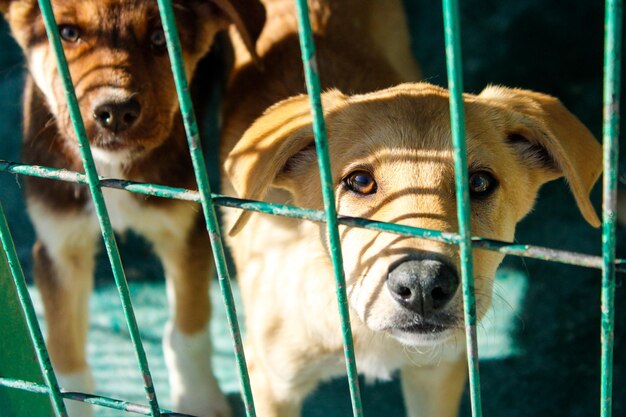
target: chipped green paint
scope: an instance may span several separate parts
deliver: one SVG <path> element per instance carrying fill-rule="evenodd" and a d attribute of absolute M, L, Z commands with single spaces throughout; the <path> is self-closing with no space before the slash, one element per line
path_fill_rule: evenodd
<path fill-rule="evenodd" d="M 248 417 L 254 417 L 256 414 L 242 340 L 230 281 L 230 277 L 226 261 L 221 234 L 213 202 L 196 120 L 188 85 L 173 8 L 170 0 L 158 0 L 159 9 L 164 30 L 173 74 L 184 124 L 186 132 L 201 203 L 208 233 L 211 242 L 221 293 L 226 309 L 226 315 L 230 327 L 236 358 L 242 391 L 242 397 Z"/>
<path fill-rule="evenodd" d="M 463 89 L 461 58 L 460 26 L 457 0 L 443 0 L 444 29 L 445 35 L 447 76 L 450 95 L 450 113 L 455 171 L 457 213 L 460 239 L 459 243 L 460 253 L 464 308 L 466 343 L 470 389 L 471 408 L 473 417 L 482 417 L 482 412 L 476 325 L 477 320 L 476 314 L 470 219 L 470 207 L 469 196 L 463 101 L 462 95 Z"/>
<path fill-rule="evenodd" d="M 607 0 L 605 4 L 605 29 L 603 113 L 603 206 L 602 251 L 603 264 L 602 273 L 601 312 L 601 417 L 612 417 L 613 353 L 614 343 L 615 284 L 616 236 L 616 215 L 618 164 L 620 86 L 622 13 L 622 0 Z"/>
<path fill-rule="evenodd" d="M 70 117 L 78 140 L 78 144 L 85 172 L 105 246 L 121 301 L 122 307 L 137 358 L 142 378 L 146 395 L 152 410 L 152 415 L 156 417 L 160 416 L 159 406 L 150 374 L 149 366 L 136 321 L 121 259 L 105 203 L 80 111 L 74 88 L 55 20 L 50 0 L 38 0 L 39 5 L 44 22 L 48 38 L 56 59 L 57 69 L 61 79 Z"/>
<path fill-rule="evenodd" d="M 61 396 L 65 399 L 72 400 L 105 407 L 119 410 L 137 414 L 151 416 L 151 411 L 150 407 L 143 405 L 103 396 L 74 392 L 62 391 Z M 44 385 L 22 380 L 0 377 L 0 386 L 23 390 L 34 393 L 49 395 L 51 390 Z M 188 414 L 174 413 L 167 410 L 161 409 L 161 413 L 162 417 L 194 417 Z"/>
<path fill-rule="evenodd" d="M 505 254 L 598 269 L 603 268 L 603 260 L 600 256 L 530 245 L 500 241 L 479 237 L 472 237 L 473 248 L 500 252 Z M 212 202 L 218 206 L 240 209 L 316 222 L 326 222 L 325 213 L 321 211 L 280 204 L 235 198 L 218 194 L 211 194 Z M 364 218 L 351 217 L 339 215 L 338 223 L 346 226 L 362 228 L 405 236 L 434 240 L 450 244 L 459 244 L 460 238 L 459 234 L 377 221 Z M 201 203 L 198 191 L 154 184 L 142 183 L 118 179 L 99 177 L 101 186 L 126 190 L 130 192 L 157 197 L 189 201 Z M 72 171 L 5 161 L 0 160 L 0 172 L 5 172 L 78 183 L 88 184 L 84 174 Z M 626 259 L 615 259 L 616 271 L 626 273 Z"/>
<path fill-rule="evenodd" d="M 307 90 L 309 97 L 313 119 L 313 127 L 324 202 L 330 251 L 332 260 L 336 286 L 336 294 L 339 308 L 347 373 L 352 404 L 353 416 L 358 417 L 363 415 L 356 360 L 355 357 L 344 273 L 340 239 L 338 231 L 337 214 L 335 205 L 334 190 L 331 172 L 326 130 L 321 100 L 321 90 L 315 52 L 315 48 L 309 16 L 309 10 L 306 0 L 295 0 L 297 13 L 299 38 Z"/>

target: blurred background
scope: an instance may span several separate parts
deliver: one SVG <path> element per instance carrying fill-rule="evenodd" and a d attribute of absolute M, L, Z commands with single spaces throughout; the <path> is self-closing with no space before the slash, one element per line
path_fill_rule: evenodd
<path fill-rule="evenodd" d="M 479 329 L 483 407 L 485 416 L 598 416 L 600 377 L 600 271 L 507 256 L 498 274 L 494 307 Z M 478 93 L 488 84 L 499 84 L 536 90 L 556 96 L 601 139 L 602 105 L 603 3 L 598 1 L 532 0 L 511 1 L 461 0 L 461 19 L 465 91 Z M 90 360 L 96 375 L 99 394 L 144 403 L 143 390 L 107 260 L 100 255 L 96 291 L 91 303 Z M 160 341 L 167 310 L 162 270 L 147 244 L 139 238 L 131 234 L 118 237 L 143 338 L 162 406 L 168 408 L 168 388 Z M 564 181 L 558 180 L 543 187 L 534 211 L 519 226 L 516 241 L 599 255 L 602 235 L 584 222 Z M 23 58 L 2 20 L 0 30 L 0 159 L 19 162 L 21 134 L 21 94 L 24 76 Z M 428 82 L 446 86 L 442 15 L 440 2 L 429 0 L 405 0 L 413 39 L 413 48 Z M 0 172 L 0 195 L 28 280 L 31 276 L 30 248 L 34 240 L 33 230 L 25 212 L 20 177 Z M 626 320 L 623 275 L 618 274 L 616 297 L 614 416 L 626 416 Z M 220 383 L 241 412 L 232 350 L 219 295 L 214 291 L 214 303 L 218 311 L 212 326 L 216 347 L 215 364 Z M 341 379 L 324 384 L 306 403 L 305 417 L 351 415 L 346 379 Z M 364 384 L 363 397 L 366 416 L 402 415 L 403 411 L 398 380 Z M 618 229 L 618 256 L 624 257 L 624 229 Z M 600 209 L 600 182 L 591 199 Z M 120 412 L 99 409 L 99 416 L 119 416 Z M 461 415 L 470 416 L 469 403 L 466 395 Z M 41 311 L 37 290 L 31 290 L 40 315 Z M 621 158 L 622 174 L 626 159 Z"/>

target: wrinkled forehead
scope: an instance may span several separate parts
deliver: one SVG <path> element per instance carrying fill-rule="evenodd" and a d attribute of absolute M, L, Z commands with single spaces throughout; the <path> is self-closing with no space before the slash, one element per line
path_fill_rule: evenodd
<path fill-rule="evenodd" d="M 409 168 L 416 162 L 421 164 L 438 165 L 448 173 L 453 166 L 452 141 L 448 98 L 439 94 L 425 94 L 413 96 L 401 96 L 381 97 L 372 94 L 371 98 L 365 97 L 348 106 L 330 123 L 331 147 L 339 165 L 349 164 L 353 161 L 368 161 L 378 167 L 392 166 Z M 498 155 L 503 153 L 501 136 L 493 117 L 480 103 L 468 102 L 466 106 L 466 137 L 468 160 L 468 165 L 480 167 L 498 165 Z"/>
<path fill-rule="evenodd" d="M 158 5 L 156 0 L 83 0 L 79 1 L 71 0 L 53 0 L 53 7 L 57 21 L 65 19 L 82 24 L 85 28 L 96 25 L 103 33 L 112 32 L 119 33 L 130 30 L 135 31 L 140 30 L 151 24 L 158 24 L 160 21 Z M 196 2 L 189 0 L 173 0 L 172 5 L 178 19 L 185 19 L 185 24 L 197 18 Z M 183 25 L 181 29 L 186 29 Z"/>
<path fill-rule="evenodd" d="M 383 156 L 394 156 L 400 159 L 401 155 L 410 155 L 435 158 L 440 157 L 447 159 L 451 157 L 452 143 L 449 104 L 446 96 L 434 95 L 380 97 L 372 94 L 372 97 L 358 100 L 345 107 L 342 112 L 331 119 L 329 125 L 329 133 L 332 137 L 331 147 L 348 158 L 354 158 L 378 155 Z M 482 117 L 483 108 L 475 103 L 466 103 L 466 137 L 468 160 L 481 159 L 497 145 L 497 129 L 488 116 Z"/>
<path fill-rule="evenodd" d="M 141 20 L 158 19 L 158 10 L 156 1 L 138 0 L 83 0 L 79 1 L 69 0 L 53 0 L 53 7 L 57 19 L 67 18 L 77 22 L 98 22 L 98 26 L 103 30 L 117 30 L 138 24 Z"/>
<path fill-rule="evenodd" d="M 98 40 L 98 45 L 124 49 L 132 49 L 142 44 L 145 39 L 152 31 L 161 26 L 160 14 L 156 0 L 53 0 L 53 8 L 58 25 L 66 24 L 79 26 L 83 36 Z M 174 0 L 172 4 L 175 14 L 181 42 L 185 50 L 194 50 L 199 45 L 194 45 L 195 38 L 199 29 L 211 23 L 200 10 L 210 9 L 209 5 L 190 0 Z"/>

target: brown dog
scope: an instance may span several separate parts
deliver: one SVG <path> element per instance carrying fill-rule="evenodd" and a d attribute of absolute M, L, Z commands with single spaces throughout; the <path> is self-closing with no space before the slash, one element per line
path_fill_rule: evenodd
<path fill-rule="evenodd" d="M 415 66 L 397 65 L 378 46 L 378 40 L 391 45 L 406 45 L 404 22 L 373 12 L 378 1 L 353 3 L 347 0 L 340 3 L 315 1 L 312 10 L 322 84 L 331 90 L 323 94 L 335 195 L 339 214 L 456 233 L 457 228 L 448 90 L 424 83 L 400 85 L 364 94 L 354 94 L 388 87 L 412 72 L 397 70 Z M 341 225 L 340 230 L 358 369 L 368 377 L 385 379 L 400 370 L 407 411 L 411 417 L 455 417 L 466 378 L 458 246 Z M 302 400 L 322 380 L 345 373 L 332 267 L 324 225 L 249 212 L 237 216 L 230 210 L 225 217 L 235 236 L 229 241 L 237 267 L 247 321 L 247 350 L 255 399 L 260 417 L 299 416 Z M 472 234 L 512 242 L 517 222 L 530 211 L 541 184 L 565 175 L 581 211 L 591 225 L 600 225 L 588 196 L 601 171 L 601 148 L 589 131 L 553 97 L 525 90 L 489 86 L 479 95 L 465 95 Z M 262 62 L 268 71 L 262 74 L 243 62 L 232 80 L 224 129 L 225 190 L 244 198 L 259 199 L 321 210 L 323 206 L 307 95 L 297 95 L 275 104 L 258 117 L 264 106 L 303 90 L 293 12 L 280 1 L 267 1 L 268 26 L 289 24 L 283 34 L 264 31 L 259 41 Z M 478 317 L 482 318 L 490 305 L 494 274 L 504 255 L 477 249 L 474 254 Z M 401 17 L 400 4 L 385 2 L 386 13 Z M 370 23 L 377 18 L 384 20 L 377 27 Z M 242 136 L 245 125 L 254 122 Z"/>
<path fill-rule="evenodd" d="M 195 189 L 195 183 L 156 1 L 130 0 L 91 0 L 71 1 L 53 0 L 53 8 L 99 175 Z M 172 318 L 166 329 L 164 347 L 175 406 L 178 410 L 204 416 L 227 416 L 230 410 L 213 377 L 210 362 L 210 342 L 207 329 L 210 311 L 208 287 L 212 269 L 209 245 L 197 206 L 183 202 L 138 196 L 118 190 L 104 189 L 105 197 L 114 229 L 120 232 L 131 229 L 148 238 L 163 262 L 172 309 Z M 48 329 L 48 348 L 62 387 L 70 390 L 91 391 L 93 382 L 87 363 L 85 348 L 88 323 L 88 302 L 93 283 L 94 258 L 100 233 L 87 187 L 29 177 L 26 190 L 29 212 L 37 233 L 37 242 L 34 248 L 35 278 L 43 298 Z M 24 159 L 27 163 L 82 171 L 82 164 L 54 59 L 35 0 L 0 0 L 0 7 L 26 57 L 29 71 L 25 94 L 24 137 Z M 208 51 L 216 34 L 233 23 L 250 52 L 254 55 L 254 43 L 264 23 L 264 8 L 255 0 L 175 0 L 174 5 L 188 78 L 192 78 L 197 63 Z M 91 413 L 88 407 L 68 401 L 71 416 L 84 416 Z"/>

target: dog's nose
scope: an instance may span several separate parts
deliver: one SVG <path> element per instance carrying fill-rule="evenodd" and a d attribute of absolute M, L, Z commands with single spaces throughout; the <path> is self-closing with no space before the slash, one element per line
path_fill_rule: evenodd
<path fill-rule="evenodd" d="M 141 108 L 139 102 L 134 98 L 123 101 L 109 101 L 99 104 L 94 108 L 93 115 L 94 118 L 100 126 L 114 133 L 122 132 L 130 128 L 138 119 L 141 112 Z"/>
<path fill-rule="evenodd" d="M 454 296 L 459 285 L 459 278 L 457 272 L 445 263 L 436 259 L 407 260 L 393 268 L 388 274 L 387 287 L 394 300 L 404 307 L 425 317 L 429 317 L 446 306 Z"/>

